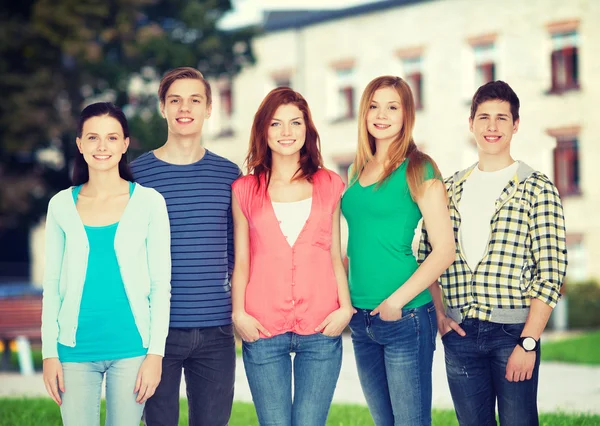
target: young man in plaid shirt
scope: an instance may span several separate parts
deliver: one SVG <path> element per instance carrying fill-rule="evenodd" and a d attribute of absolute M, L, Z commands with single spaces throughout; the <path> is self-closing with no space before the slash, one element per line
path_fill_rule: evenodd
<path fill-rule="evenodd" d="M 473 96 L 469 125 L 477 143 L 479 160 L 475 165 L 456 173 L 446 180 L 451 218 L 453 222 L 457 252 L 455 262 L 430 288 L 437 308 L 439 330 L 444 344 L 447 376 L 459 424 L 479 426 L 495 425 L 495 407 L 497 399 L 500 423 L 504 425 L 538 425 L 537 400 L 538 375 L 540 356 L 539 339 L 559 298 L 567 264 L 564 218 L 558 191 L 548 177 L 510 156 L 510 143 L 519 126 L 519 98 L 505 82 L 495 81 L 481 86 Z M 423 229 L 419 250 L 419 261 L 423 260 L 431 250 L 426 229 Z"/>

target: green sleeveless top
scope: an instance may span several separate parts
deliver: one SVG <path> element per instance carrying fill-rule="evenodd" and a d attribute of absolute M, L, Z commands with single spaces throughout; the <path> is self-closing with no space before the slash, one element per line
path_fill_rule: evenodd
<path fill-rule="evenodd" d="M 377 183 L 364 187 L 357 181 L 350 185 L 342 198 L 341 209 L 347 221 L 349 230 L 348 250 L 349 264 L 349 287 L 353 306 L 363 309 L 374 309 L 407 281 L 419 266 L 412 252 L 412 243 L 417 226 L 422 216 L 417 204 L 411 198 L 406 176 L 406 161 L 404 161 L 383 184 L 377 187 Z M 425 289 L 404 307 L 413 308 L 421 306 L 432 300 L 429 291 Z M 425 180 L 434 178 L 433 166 L 427 165 Z"/>

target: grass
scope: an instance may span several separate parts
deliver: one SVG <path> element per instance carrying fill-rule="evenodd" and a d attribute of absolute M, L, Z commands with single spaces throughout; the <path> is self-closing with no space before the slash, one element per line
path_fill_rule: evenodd
<path fill-rule="evenodd" d="M 6 398 L 0 398 L 0 412 L 4 414 L 0 418 L 0 426 L 27 426 L 41 424 L 48 426 L 58 426 L 62 425 L 59 409 L 54 402 L 47 398 L 16 399 Z M 329 426 L 372 426 L 373 422 L 366 407 L 351 405 L 344 405 L 334 404 L 331 409 L 327 424 Z M 558 413 L 556 414 L 541 414 L 540 419 L 540 426 L 590 426 L 600 424 L 600 415 L 570 415 Z M 234 403 L 230 426 L 249 426 L 258 425 L 253 405 L 249 403 Z M 458 426 L 453 410 L 433 410 L 433 426 Z M 181 400 L 181 411 L 179 425 L 188 425 L 187 408 L 186 400 Z M 105 405 L 103 400 L 101 417 L 103 425 L 105 417 Z"/>
<path fill-rule="evenodd" d="M 574 364 L 595 365 L 600 365 L 600 330 L 587 333 L 574 337 L 550 342 L 543 342 L 541 350 L 542 357 L 542 361 L 555 361 Z"/>

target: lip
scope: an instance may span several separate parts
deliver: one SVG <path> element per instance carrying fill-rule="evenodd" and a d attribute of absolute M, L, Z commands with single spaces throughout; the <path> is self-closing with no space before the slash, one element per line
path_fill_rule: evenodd
<path fill-rule="evenodd" d="M 380 130 L 385 130 L 392 126 L 390 124 L 374 123 L 373 122 L 372 126 L 377 129 Z"/>
<path fill-rule="evenodd" d="M 112 155 L 105 154 L 99 155 L 97 154 L 92 157 L 96 160 L 101 161 L 105 161 L 109 160 L 112 156 Z"/>
<path fill-rule="evenodd" d="M 485 135 L 483 136 L 486 142 L 491 143 L 495 143 L 499 142 L 502 138 L 501 135 Z"/>
<path fill-rule="evenodd" d="M 284 139 L 282 140 L 278 140 L 277 142 L 281 145 L 285 147 L 288 147 L 294 144 L 297 141 L 294 139 Z"/>
<path fill-rule="evenodd" d="M 184 125 L 192 123 L 194 120 L 193 118 L 189 117 L 179 117 L 175 120 L 180 124 L 184 124 Z"/>

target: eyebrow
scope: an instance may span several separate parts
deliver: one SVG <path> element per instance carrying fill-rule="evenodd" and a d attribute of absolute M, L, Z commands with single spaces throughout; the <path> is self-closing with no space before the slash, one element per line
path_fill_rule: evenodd
<path fill-rule="evenodd" d="M 93 135 L 98 135 L 98 133 L 94 132 L 88 132 L 84 135 L 86 136 Z M 115 135 L 119 136 L 121 134 L 118 132 L 110 132 L 112 133 L 108 133 L 108 135 Z"/>
<path fill-rule="evenodd" d="M 175 94 L 171 94 L 166 97 L 168 98 L 182 98 L 182 96 L 180 95 Z M 204 95 L 200 94 L 193 94 L 189 96 L 192 97 L 197 97 L 204 98 Z"/>
<path fill-rule="evenodd" d="M 288 121 L 299 120 L 297 119 L 302 119 L 302 117 L 297 117 L 293 118 L 290 120 Z M 282 122 L 283 120 L 275 118 L 271 119 L 274 121 L 277 121 Z"/>
<path fill-rule="evenodd" d="M 486 113 L 480 113 L 476 116 L 479 117 L 489 116 L 492 114 Z M 507 114 L 503 113 L 498 113 L 500 114 L 496 114 L 497 116 L 502 117 L 511 117 Z"/>
<path fill-rule="evenodd" d="M 395 103 L 400 104 L 400 102 L 395 100 L 391 101 L 386 102 L 389 104 L 390 103 Z M 378 103 L 377 101 L 373 100 L 372 99 L 371 103 Z"/>

